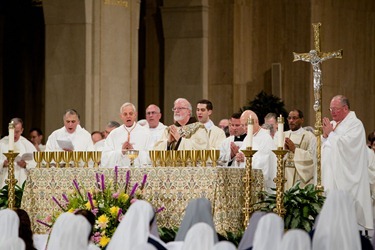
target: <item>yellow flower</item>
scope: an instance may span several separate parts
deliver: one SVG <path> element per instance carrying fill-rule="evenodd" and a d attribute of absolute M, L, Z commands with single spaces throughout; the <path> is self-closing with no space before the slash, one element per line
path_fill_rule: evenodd
<path fill-rule="evenodd" d="M 74 213 L 75 209 L 76 208 L 71 208 L 66 212 Z"/>
<path fill-rule="evenodd" d="M 118 198 L 119 201 L 121 202 L 125 202 L 129 199 L 129 195 L 123 192 L 121 192 Z"/>
<path fill-rule="evenodd" d="M 85 204 L 86 209 L 91 210 L 94 208 L 91 208 L 91 205 L 89 201 Z M 95 208 L 96 206 L 97 208 L 97 204 L 96 200 L 92 200 Z"/>
<path fill-rule="evenodd" d="M 97 221 L 98 222 L 98 226 L 103 229 L 105 229 L 106 228 L 109 221 L 108 217 L 104 214 L 100 216 Z"/>
<path fill-rule="evenodd" d="M 102 236 L 99 242 L 99 245 L 102 247 L 104 247 L 109 243 L 110 239 L 109 237 L 108 239 L 108 237 L 104 235 L 105 236 Z"/>
<path fill-rule="evenodd" d="M 119 211 L 120 208 L 116 206 L 114 206 L 110 208 L 110 212 L 113 217 L 117 217 L 117 215 Z"/>

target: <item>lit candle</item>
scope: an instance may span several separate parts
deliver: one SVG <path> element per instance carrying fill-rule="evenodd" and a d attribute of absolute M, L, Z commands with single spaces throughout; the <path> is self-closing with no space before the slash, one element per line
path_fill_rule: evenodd
<path fill-rule="evenodd" d="M 9 137 L 8 151 L 13 151 L 14 149 L 14 123 L 12 122 L 10 123 L 9 124 L 9 128 L 8 126 L 9 132 L 8 139 Z"/>
<path fill-rule="evenodd" d="M 278 126 L 278 148 L 283 148 L 284 144 L 284 136 L 283 132 L 284 126 L 284 120 L 281 114 L 280 117 L 277 118 Z"/>
<path fill-rule="evenodd" d="M 247 133 L 248 141 L 248 147 L 252 147 L 253 141 L 253 131 L 254 119 L 251 118 L 251 114 L 250 117 L 248 119 Z"/>

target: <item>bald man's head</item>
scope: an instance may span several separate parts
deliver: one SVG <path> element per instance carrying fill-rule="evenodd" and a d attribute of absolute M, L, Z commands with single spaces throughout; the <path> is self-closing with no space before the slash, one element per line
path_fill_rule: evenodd
<path fill-rule="evenodd" d="M 254 120 L 253 131 L 256 132 L 259 130 L 259 122 L 258 117 L 255 112 L 254 112 L 250 110 L 245 110 L 242 114 L 240 119 L 241 121 L 241 123 L 244 127 L 247 132 L 248 119 L 250 118 L 250 115 L 253 120 Z"/>

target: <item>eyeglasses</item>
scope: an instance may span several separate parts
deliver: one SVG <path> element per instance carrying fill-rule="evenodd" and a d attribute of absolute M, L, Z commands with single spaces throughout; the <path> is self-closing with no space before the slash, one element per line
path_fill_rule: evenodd
<path fill-rule="evenodd" d="M 174 112 L 177 111 L 185 110 L 183 109 L 189 109 L 185 107 L 176 107 L 172 108 L 173 113 Z"/>
<path fill-rule="evenodd" d="M 154 115 L 159 114 L 159 113 L 155 111 L 150 111 L 152 112 L 146 112 L 146 115 L 151 116 L 149 115 Z"/>

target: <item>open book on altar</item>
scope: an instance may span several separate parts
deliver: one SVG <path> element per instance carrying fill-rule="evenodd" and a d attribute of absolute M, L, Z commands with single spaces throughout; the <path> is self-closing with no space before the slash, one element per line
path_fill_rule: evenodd
<path fill-rule="evenodd" d="M 75 150 L 74 149 L 74 147 L 71 141 L 69 140 L 63 140 L 59 139 L 58 138 L 57 143 L 61 149 Z"/>
<path fill-rule="evenodd" d="M 20 160 L 28 161 L 33 159 L 33 153 L 25 153 L 22 155 L 17 155 L 16 159 L 15 157 L 15 162 L 22 161 Z"/>

